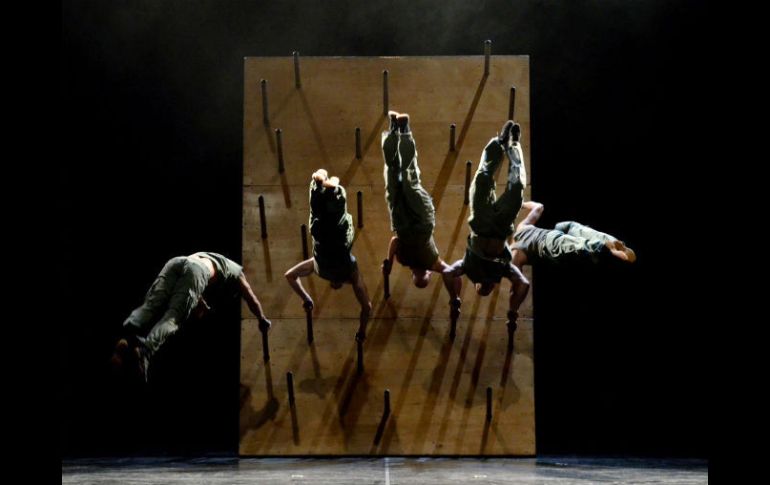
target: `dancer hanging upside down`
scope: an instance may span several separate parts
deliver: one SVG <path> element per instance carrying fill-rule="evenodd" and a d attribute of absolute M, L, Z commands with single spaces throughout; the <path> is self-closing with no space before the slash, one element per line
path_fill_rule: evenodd
<path fill-rule="evenodd" d="M 385 192 L 391 219 L 391 230 L 397 234 L 391 238 L 388 250 L 388 256 L 382 268 L 385 274 L 390 274 L 394 257 L 403 265 L 411 269 L 413 283 L 418 288 L 424 288 L 428 285 L 432 272 L 439 272 L 450 297 L 451 316 L 456 319 L 459 314 L 460 300 L 461 278 L 444 272 L 449 266 L 441 259 L 433 237 L 435 222 L 435 209 L 431 197 L 421 184 L 417 152 L 414 137 L 409 125 L 409 115 L 390 111 L 390 129 L 382 134 L 382 151 L 385 164 L 384 170 Z"/>
<path fill-rule="evenodd" d="M 329 178 L 326 170 L 321 169 L 313 173 L 310 185 L 310 210 L 309 225 L 313 243 L 313 257 L 298 264 L 287 271 L 285 275 L 291 287 L 302 298 L 305 311 L 313 311 L 313 300 L 304 288 L 299 278 L 316 273 L 322 278 L 328 280 L 333 289 L 339 289 L 346 283 L 350 283 L 361 306 L 359 329 L 356 334 L 357 341 L 364 341 L 366 334 L 366 327 L 372 308 L 366 287 L 357 265 L 356 259 L 351 252 L 354 235 L 352 217 L 347 211 L 346 190 L 340 185 L 337 177 Z"/>

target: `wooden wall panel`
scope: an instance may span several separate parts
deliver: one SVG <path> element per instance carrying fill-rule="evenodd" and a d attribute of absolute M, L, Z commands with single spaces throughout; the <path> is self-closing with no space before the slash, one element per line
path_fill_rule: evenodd
<path fill-rule="evenodd" d="M 432 194 L 437 210 L 436 241 L 441 255 L 448 263 L 462 257 L 466 247 L 468 207 L 463 204 L 466 160 L 471 160 L 474 174 L 483 147 L 507 119 L 510 86 L 517 86 L 515 120 L 522 125 L 522 143 L 529 176 L 526 197 L 531 189 L 528 57 L 492 56 L 490 76 L 483 77 L 483 56 L 465 57 L 367 58 L 300 58 L 302 89 L 295 88 L 292 57 L 245 59 L 244 112 L 243 260 L 246 273 L 274 326 L 270 336 L 271 360 L 267 366 L 262 362 L 261 337 L 245 304 L 242 309 L 241 422 L 240 452 L 245 455 L 479 454 L 533 455 L 535 451 L 531 292 L 522 308 L 514 353 L 506 352 L 505 316 L 510 283 L 506 280 L 487 298 L 478 297 L 466 278 L 463 282 L 463 306 L 455 341 L 448 340 L 448 297 L 437 274 L 427 289 L 417 290 L 411 283 L 409 270 L 396 264 L 391 275 L 391 299 L 384 301 L 380 268 L 391 235 L 384 191 L 381 133 L 387 126 L 382 103 L 382 70 L 389 70 L 389 108 L 410 114 L 424 187 Z M 339 177 L 348 194 L 348 209 L 357 224 L 356 191 L 363 192 L 364 228 L 357 228 L 353 249 L 375 308 L 365 349 L 365 373 L 357 378 L 355 334 L 359 309 L 349 284 L 337 291 L 315 275 L 302 281 L 315 300 L 315 344 L 306 343 L 304 311 L 282 274 L 302 258 L 300 226 L 308 221 L 308 186 L 311 173 L 320 167 Z M 386 388 L 391 390 L 392 415 L 375 445 Z M 294 371 L 297 402 L 295 415 L 287 407 L 286 374 Z M 263 122 L 260 80 L 267 79 L 269 126 Z M 485 418 L 486 386 L 493 387 L 494 417 L 489 424 Z M 258 196 L 264 196 L 268 237 L 261 239 Z M 285 173 L 279 174 L 275 129 L 281 128 Z M 362 159 L 355 158 L 355 127 L 361 127 Z M 449 124 L 456 123 L 456 151 L 449 151 Z M 502 183 L 508 171 L 504 166 L 497 179 Z"/>
<path fill-rule="evenodd" d="M 356 347 L 353 337 L 356 327 L 355 320 L 319 318 L 314 321 L 315 343 L 307 345 L 304 319 L 274 319 L 271 334 L 271 362 L 266 367 L 261 358 L 261 337 L 256 320 L 243 320 L 242 332 L 240 438 L 242 455 L 380 454 L 453 455 L 534 455 L 534 406 L 531 319 L 521 319 L 515 337 L 515 351 L 510 354 L 506 351 L 507 335 L 504 319 L 477 318 L 466 325 L 459 326 L 455 342 L 448 340 L 448 319 L 376 319 L 370 322 L 369 338 L 364 347 L 365 371 L 360 377 L 356 372 Z M 383 410 L 384 389 L 390 389 L 392 413 L 376 443 Z M 293 371 L 296 403 L 293 409 L 289 407 L 286 374 Z M 486 421 L 486 387 L 493 388 L 493 420 Z M 474 295 L 469 302 L 472 307 L 478 298 Z"/>

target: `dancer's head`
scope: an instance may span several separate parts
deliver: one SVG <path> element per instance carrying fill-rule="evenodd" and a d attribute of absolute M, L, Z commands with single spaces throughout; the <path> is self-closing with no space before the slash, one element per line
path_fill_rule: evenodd
<path fill-rule="evenodd" d="M 424 288 L 428 286 L 430 279 L 431 273 L 429 270 L 417 269 L 412 269 L 412 278 L 414 285 L 418 288 Z"/>
<path fill-rule="evenodd" d="M 475 288 L 478 295 L 482 296 L 486 296 L 490 294 L 493 290 L 496 284 L 492 282 L 483 282 L 481 283 L 476 283 Z"/>

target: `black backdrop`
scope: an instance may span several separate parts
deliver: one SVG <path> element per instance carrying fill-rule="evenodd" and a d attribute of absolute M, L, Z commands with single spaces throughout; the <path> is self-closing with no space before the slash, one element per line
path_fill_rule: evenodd
<path fill-rule="evenodd" d="M 208 249 L 240 260 L 243 57 L 248 56 L 289 56 L 294 49 L 307 56 L 480 55 L 484 38 L 493 40 L 493 54 L 530 54 L 534 199 L 546 203 L 543 225 L 572 218 L 616 234 L 637 250 L 639 264 L 562 272 L 543 270 L 535 273 L 536 337 L 536 412 L 538 453 L 617 454 L 708 457 L 708 401 L 705 320 L 695 311 L 709 296 L 690 297 L 695 265 L 679 245 L 690 214 L 704 211 L 693 191 L 704 182 L 702 165 L 709 157 L 701 138 L 708 120 L 702 67 L 711 52 L 705 37 L 706 12 L 700 1 L 597 1 L 435 2 L 413 1 L 362 2 L 66 1 L 62 3 L 61 65 L 63 158 L 69 162 L 60 165 L 60 286 L 67 308 L 60 328 L 59 400 L 62 456 L 132 453 L 234 453 L 237 449 L 239 337 L 237 307 L 187 331 L 171 349 L 158 388 L 149 393 L 114 389 L 106 365 L 118 328 L 168 257 Z"/>

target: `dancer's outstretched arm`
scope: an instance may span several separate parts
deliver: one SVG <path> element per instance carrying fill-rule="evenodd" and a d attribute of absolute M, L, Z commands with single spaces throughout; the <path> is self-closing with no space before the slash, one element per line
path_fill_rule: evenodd
<path fill-rule="evenodd" d="M 289 284 L 292 288 L 302 299 L 304 308 L 307 310 L 312 310 L 313 306 L 313 300 L 304 288 L 301 283 L 300 277 L 308 276 L 314 273 L 314 262 L 313 257 L 309 259 L 301 262 L 287 271 L 285 276 Z"/>

